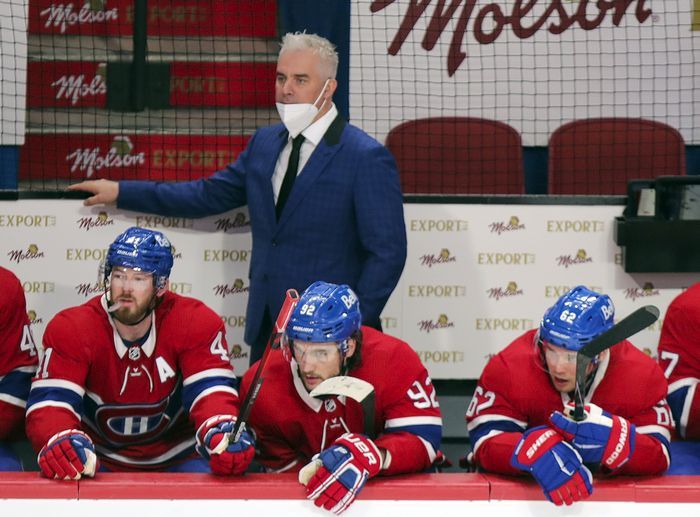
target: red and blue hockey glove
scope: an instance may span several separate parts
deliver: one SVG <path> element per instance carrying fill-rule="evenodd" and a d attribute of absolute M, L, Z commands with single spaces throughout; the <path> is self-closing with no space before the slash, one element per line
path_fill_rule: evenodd
<path fill-rule="evenodd" d="M 223 476 L 232 475 L 239 475 L 244 473 L 253 459 L 255 453 L 254 446 L 254 440 L 248 432 L 244 431 L 236 442 L 230 442 L 231 434 L 235 425 L 235 418 L 231 415 L 217 415 L 206 420 L 200 427 L 196 434 L 196 450 L 203 458 L 208 459 L 212 473 Z"/>
<path fill-rule="evenodd" d="M 553 412 L 549 419 L 551 425 L 575 447 L 587 464 L 598 464 L 612 471 L 618 469 L 628 461 L 634 451 L 635 441 L 635 426 L 625 419 L 616 415 L 612 415 L 596 405 L 590 404 L 585 406 L 585 419 L 576 423 L 572 418 L 574 406 L 572 402 L 565 407 L 565 413 Z"/>
<path fill-rule="evenodd" d="M 379 473 L 382 461 L 380 452 L 376 444 L 365 435 L 352 433 L 346 433 L 336 440 L 331 446 L 314 456 L 313 460 L 299 471 L 299 481 L 306 486 L 308 499 L 313 500 L 316 506 L 325 508 L 336 514 L 340 514 L 350 506 L 369 478 L 373 477 Z"/>
<path fill-rule="evenodd" d="M 583 464 L 581 458 L 574 448 L 563 440 L 562 436 L 552 429 L 545 426 L 539 426 L 531 429 L 524 433 L 511 459 L 511 465 L 522 470 L 530 472 L 542 488 L 547 499 L 559 506 L 563 504 L 570 505 L 574 502 L 588 497 L 593 492 L 591 472 Z"/>
<path fill-rule="evenodd" d="M 37 461 L 43 475 L 49 479 L 78 480 L 83 476 L 94 477 L 98 464 L 93 443 L 89 437 L 84 432 L 74 429 L 70 429 L 58 433 L 51 437 L 41 450 Z"/>

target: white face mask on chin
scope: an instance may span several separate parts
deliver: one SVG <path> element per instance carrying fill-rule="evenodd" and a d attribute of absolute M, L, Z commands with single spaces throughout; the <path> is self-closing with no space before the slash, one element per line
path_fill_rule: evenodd
<path fill-rule="evenodd" d="M 296 138 L 299 134 L 311 124 L 318 113 L 325 103 L 325 98 L 320 107 L 316 107 L 316 103 L 321 99 L 329 80 L 326 80 L 322 89 L 314 104 L 304 103 L 287 104 L 281 103 L 276 103 L 277 110 L 282 121 L 292 138 Z"/>

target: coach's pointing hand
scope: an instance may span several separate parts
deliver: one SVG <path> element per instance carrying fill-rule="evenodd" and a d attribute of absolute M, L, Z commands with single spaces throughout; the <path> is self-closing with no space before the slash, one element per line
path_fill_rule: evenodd
<path fill-rule="evenodd" d="M 91 206 L 99 204 L 112 204 L 116 202 L 119 192 L 119 183 L 115 181 L 101 179 L 85 181 L 75 184 L 69 185 L 67 190 L 78 191 L 85 191 L 94 195 L 84 200 L 83 204 L 86 206 Z"/>

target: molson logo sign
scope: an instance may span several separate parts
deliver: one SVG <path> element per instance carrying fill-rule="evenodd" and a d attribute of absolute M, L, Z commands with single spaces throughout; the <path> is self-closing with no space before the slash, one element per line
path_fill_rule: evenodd
<path fill-rule="evenodd" d="M 555 259 L 558 266 L 562 266 L 565 268 L 567 268 L 574 265 L 578 265 L 593 262 L 593 259 L 587 255 L 586 249 L 579 249 L 574 256 L 570 255 L 561 255 Z"/>
<path fill-rule="evenodd" d="M 7 254 L 10 261 L 18 263 L 22 261 L 42 258 L 45 256 L 44 252 L 40 251 L 36 244 L 30 244 L 26 250 L 10 250 Z"/>
<path fill-rule="evenodd" d="M 141 166 L 145 164 L 145 152 L 132 153 L 134 146 L 128 136 L 116 136 L 111 145 L 107 151 L 103 151 L 100 147 L 88 148 L 80 148 L 70 153 L 66 156 L 66 160 L 70 165 L 70 173 L 80 172 L 86 178 L 91 178 L 96 172 L 100 172 L 104 169 L 119 168 L 131 168 Z"/>
<path fill-rule="evenodd" d="M 102 294 L 104 291 L 104 285 L 100 282 L 96 282 L 94 283 L 81 283 L 75 286 L 76 293 L 85 297 L 91 297 L 98 294 Z"/>
<path fill-rule="evenodd" d="M 189 35 L 250 36 L 271 38 L 276 36 L 276 0 L 177 0 L 150 0 L 147 4 L 148 35 L 164 35 L 185 36 Z M 34 33 L 126 36 L 133 34 L 134 0 L 31 0 L 29 7 L 29 32 Z"/>
<path fill-rule="evenodd" d="M 28 310 L 27 315 L 28 318 L 31 325 L 43 324 L 43 318 L 38 317 L 38 316 L 35 310 Z"/>
<path fill-rule="evenodd" d="M 504 232 L 516 231 L 525 229 L 525 225 L 520 223 L 520 219 L 516 216 L 511 216 L 507 223 L 501 222 L 496 222 L 490 223 L 489 228 L 491 233 L 495 233 L 500 235 Z"/>
<path fill-rule="evenodd" d="M 452 31 L 444 36 L 450 41 L 447 53 L 447 69 L 449 76 L 453 76 L 468 56 L 465 50 L 469 43 L 464 41 L 468 35 L 481 45 L 492 44 L 502 37 L 508 37 L 504 33 L 507 28 L 519 39 L 529 39 L 540 31 L 560 35 L 573 27 L 588 31 L 596 29 L 609 19 L 616 28 L 624 21 L 628 25 L 633 23 L 644 24 L 653 13 L 645 0 L 574 1 L 566 0 L 532 1 L 488 1 L 470 0 L 449 2 L 424 0 L 410 0 L 407 4 L 402 21 L 388 48 L 389 55 L 397 55 L 417 25 L 423 37 L 421 45 L 428 53 L 436 47 L 441 54 L 444 47 L 437 44 L 445 31 Z M 395 3 L 395 0 L 374 0 L 370 5 L 370 12 L 376 13 Z M 433 10 L 427 12 L 432 4 Z"/>
<path fill-rule="evenodd" d="M 215 231 L 221 231 L 226 232 L 232 230 L 246 228 L 250 227 L 250 221 L 243 212 L 238 212 L 231 218 L 220 218 L 215 221 Z"/>
<path fill-rule="evenodd" d="M 242 279 L 238 278 L 231 284 L 220 284 L 213 287 L 214 294 L 223 298 L 230 295 L 234 295 L 246 293 L 249 291 L 249 287 L 245 286 Z"/>
<path fill-rule="evenodd" d="M 243 352 L 243 347 L 239 344 L 235 344 L 231 346 L 231 354 L 230 354 L 232 359 L 240 359 L 247 358 L 249 354 L 248 352 Z"/>
<path fill-rule="evenodd" d="M 651 297 L 660 295 L 660 291 L 654 287 L 651 282 L 646 282 L 642 288 L 629 288 L 624 290 L 625 298 L 630 299 L 634 301 L 640 298 Z"/>
<path fill-rule="evenodd" d="M 446 314 L 440 314 L 437 320 L 422 320 L 418 322 L 419 331 L 429 333 L 435 330 L 440 330 L 453 327 L 456 325 L 448 319 Z"/>
<path fill-rule="evenodd" d="M 92 103 L 87 102 L 88 99 L 92 99 L 99 100 L 103 102 L 107 92 L 106 79 L 106 63 L 100 63 L 96 65 L 96 69 L 93 74 L 87 75 L 83 73 L 77 74 L 62 75 L 51 83 L 56 101 L 56 105 L 68 104 L 71 106 L 75 106 L 79 103 L 84 106 Z"/>
<path fill-rule="evenodd" d="M 435 265 L 447 264 L 448 263 L 456 262 L 456 257 L 451 256 L 450 252 L 447 248 L 443 248 L 438 255 L 432 254 L 426 254 L 422 255 L 419 259 L 421 265 L 431 268 Z"/>
<path fill-rule="evenodd" d="M 80 218 L 76 221 L 79 229 L 84 229 L 86 232 L 94 228 L 105 227 L 114 225 L 114 220 L 110 218 L 106 211 L 100 211 L 97 216 L 93 217 L 84 217 Z"/>
<path fill-rule="evenodd" d="M 171 62 L 169 66 L 170 86 L 168 100 L 170 106 L 209 106 L 268 107 L 274 106 L 275 63 L 238 62 L 234 63 L 200 62 Z M 28 64 L 28 74 L 31 79 L 28 84 L 27 103 L 29 107 L 107 107 L 107 77 L 111 64 L 89 61 L 33 61 Z"/>
<path fill-rule="evenodd" d="M 181 259 L 182 257 L 182 253 L 178 251 L 176 247 L 171 244 L 171 252 L 174 259 Z"/>
<path fill-rule="evenodd" d="M 159 135 L 137 134 L 123 135 L 77 133 L 73 134 L 28 134 L 20 158 L 20 180 L 42 180 L 46 177 L 76 181 L 89 178 L 128 179 L 156 179 L 164 181 L 181 181 L 210 176 L 215 170 L 220 169 L 233 162 L 246 145 L 249 137 L 244 135 L 225 136 L 211 135 Z"/>
<path fill-rule="evenodd" d="M 51 2 L 44 8 L 39 11 L 39 18 L 42 24 L 43 32 L 56 32 L 61 34 L 65 34 L 75 27 L 89 25 L 106 22 L 116 22 L 118 19 L 118 8 L 105 9 L 105 0 L 89 0 L 79 7 L 79 0 L 75 2 Z M 45 4 L 48 2 L 40 2 L 34 1 L 33 4 Z"/>
<path fill-rule="evenodd" d="M 497 301 L 504 297 L 520 296 L 524 294 L 523 290 L 519 288 L 516 282 L 512 281 L 507 284 L 505 288 L 500 287 L 487 289 L 486 292 L 489 298 L 493 298 L 497 300 Z"/>

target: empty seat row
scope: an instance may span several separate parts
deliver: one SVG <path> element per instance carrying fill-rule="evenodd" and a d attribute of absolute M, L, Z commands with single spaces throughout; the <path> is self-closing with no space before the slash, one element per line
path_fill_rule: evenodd
<path fill-rule="evenodd" d="M 386 145 L 396 158 L 404 194 L 501 194 L 518 195 L 525 194 L 522 139 L 517 130 L 503 122 L 471 117 L 438 117 L 408 121 L 393 128 L 387 136 Z M 614 118 L 577 119 L 559 127 L 550 135 L 548 149 L 548 193 L 558 195 L 625 195 L 628 179 L 649 179 L 664 175 L 685 175 L 685 144 L 682 136 L 675 128 L 658 121 L 636 118 Z"/>

